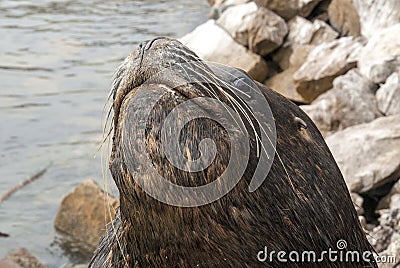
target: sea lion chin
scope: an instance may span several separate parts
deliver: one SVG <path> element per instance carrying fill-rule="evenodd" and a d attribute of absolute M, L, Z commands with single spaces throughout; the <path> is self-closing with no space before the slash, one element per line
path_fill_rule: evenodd
<path fill-rule="evenodd" d="M 112 151 L 109 164 L 112 175 L 120 193 L 120 210 L 94 254 L 89 267 L 377 267 L 372 255 L 363 259 L 362 253 L 373 251 L 363 232 L 344 180 L 323 138 L 311 120 L 295 104 L 263 85 L 255 82 L 242 71 L 226 66 L 212 67 L 178 41 L 166 38 L 157 38 L 143 43 L 127 57 L 115 73 L 111 92 L 112 106 L 114 113 L 112 125 Z M 185 196 L 185 190 L 177 193 L 176 189 L 202 189 L 224 175 L 227 169 L 234 172 L 209 192 L 193 191 L 191 196 Z M 175 123 L 183 125 L 178 133 L 168 124 L 169 116 L 179 106 L 196 99 L 217 101 L 197 101 L 176 113 Z M 260 165 L 268 170 L 264 180 L 254 180 Z M 345 258 L 347 252 L 359 252 L 358 261 Z M 185 117 L 196 114 L 207 115 L 192 120 L 184 121 Z M 265 99 L 269 108 L 259 107 L 260 99 Z M 230 119 L 222 119 L 223 110 L 230 114 Z M 330 258 L 326 253 L 336 251 L 335 259 Z M 176 142 L 166 143 L 165 137 L 172 139 Z M 168 147 L 174 147 L 172 153 L 168 154 Z M 234 127 L 225 127 L 230 121 Z M 212 154 L 213 159 L 203 159 Z M 215 116 L 222 120 L 213 120 Z"/>

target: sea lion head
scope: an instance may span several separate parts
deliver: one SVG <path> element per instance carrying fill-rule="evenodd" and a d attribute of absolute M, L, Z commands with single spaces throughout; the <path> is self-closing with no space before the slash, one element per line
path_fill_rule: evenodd
<path fill-rule="evenodd" d="M 237 177 L 237 180 L 230 179 L 216 186 L 221 193 L 214 196 L 210 193 L 206 193 L 199 188 L 195 191 L 181 191 L 181 199 L 196 195 L 211 195 L 198 202 L 187 203 L 165 202 L 180 206 L 195 206 L 209 203 L 231 190 L 246 170 L 248 161 L 254 161 L 270 148 L 269 164 L 272 164 L 274 149 L 274 121 L 267 103 L 260 103 L 257 97 L 264 98 L 252 79 L 243 71 L 227 66 L 205 63 L 194 53 L 178 41 L 165 38 L 158 38 L 143 43 L 126 58 L 115 74 L 111 93 L 113 101 L 114 119 L 114 136 L 112 161 L 118 153 L 120 159 L 126 166 L 130 174 L 138 174 L 139 169 L 141 174 L 133 178 L 138 180 L 148 168 L 142 166 L 144 151 L 136 147 L 142 145 L 138 137 L 144 138 L 145 150 L 149 155 L 153 166 L 157 168 L 163 179 L 168 178 L 180 186 L 198 187 L 219 178 L 229 164 L 237 172 L 224 175 Z M 138 128 L 131 123 L 146 119 L 145 133 L 141 136 Z M 188 100 L 196 100 L 177 111 L 175 109 L 175 119 L 169 119 L 168 115 L 179 105 Z M 262 146 L 260 137 L 270 135 L 267 146 Z M 264 114 L 263 121 L 269 121 L 267 125 L 261 126 L 259 117 Z M 168 136 L 163 145 L 159 136 L 163 133 Z M 152 191 L 156 189 L 159 194 L 165 195 L 159 187 L 154 184 Z M 249 153 L 257 146 L 256 158 Z M 261 182 L 257 180 L 252 188 L 256 188 Z M 125 182 L 119 191 L 126 190 Z M 257 106 L 262 108 L 257 110 L 257 115 L 253 112 Z M 171 159 L 173 163 L 182 162 L 176 165 L 170 165 Z M 235 125 L 225 129 L 226 124 Z M 150 183 L 151 178 L 141 184 Z M 172 192 L 169 199 L 175 199 Z M 174 131 L 182 126 L 182 131 Z M 178 142 L 173 142 L 178 134 Z M 248 144 L 243 143 L 247 140 Z"/>
<path fill-rule="evenodd" d="M 319 254 L 329 249 L 336 249 L 337 242 L 346 239 L 349 250 L 368 251 L 371 247 L 362 230 L 343 178 L 323 138 L 313 123 L 296 105 L 261 84 L 255 82 L 243 71 L 227 66 L 214 66 L 203 61 L 179 41 L 166 38 L 157 38 L 143 43 L 126 58 L 115 73 L 110 98 L 114 113 L 112 125 L 112 150 L 109 166 L 120 193 L 120 211 L 92 259 L 91 267 L 189 267 L 279 267 L 283 264 L 275 258 L 266 264 L 257 259 L 257 254 L 266 247 L 270 251 L 313 251 Z M 326 259 L 318 263 L 306 263 L 313 267 L 343 267 L 341 263 L 335 263 Z M 359 262 L 360 267 L 377 267 L 372 260 Z M 290 267 L 302 267 L 302 263 L 292 263 Z"/>

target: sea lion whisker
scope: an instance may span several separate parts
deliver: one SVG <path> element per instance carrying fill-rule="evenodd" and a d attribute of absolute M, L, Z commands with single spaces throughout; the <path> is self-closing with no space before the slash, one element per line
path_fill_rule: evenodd
<path fill-rule="evenodd" d="M 231 103 L 235 111 L 239 114 L 239 112 L 237 108 L 241 109 L 243 114 L 245 114 L 245 111 L 239 106 L 232 102 L 230 96 L 226 94 L 221 84 L 222 81 L 220 79 L 216 79 L 216 76 L 210 74 L 211 78 L 215 81 L 215 84 L 211 83 L 210 82 L 210 86 L 212 84 L 216 86 L 219 91 L 223 94 L 228 97 L 228 99 Z M 196 83 L 206 90 L 209 94 L 217 99 L 219 99 L 218 95 L 212 90 L 211 89 L 203 85 L 203 82 L 199 81 Z M 209 77 L 204 76 L 204 75 L 199 72 L 196 74 L 202 77 L 204 81 L 207 81 Z M 226 109 L 226 110 L 231 116 L 235 122 L 237 125 L 238 123 L 235 118 L 227 108 Z M 187 62 L 189 63 L 184 63 L 190 65 L 190 67 L 192 67 L 191 63 Z M 186 69 L 182 67 L 184 66 L 179 66 L 183 69 Z M 202 68 L 202 66 L 198 66 L 196 67 Z M 194 71 L 194 67 L 192 70 Z M 251 120 L 249 123 L 251 124 Z M 207 69 L 202 69 L 205 70 Z"/>
<path fill-rule="evenodd" d="M 256 120 L 260 127 L 262 127 L 260 123 L 258 121 L 254 114 L 244 101 L 242 100 L 240 96 L 239 96 L 232 90 L 230 92 L 226 92 L 225 87 L 220 87 L 221 89 L 221 93 L 225 95 L 234 107 L 235 107 L 239 108 L 245 118 L 252 128 L 252 130 L 255 136 L 257 143 L 256 141 L 257 151 L 257 157 L 259 157 L 259 143 L 261 139 L 260 139 L 253 123 L 250 117 L 244 107 L 247 107 L 254 119 Z M 225 81 L 218 79 L 220 83 L 225 84 L 228 89 L 236 89 L 236 87 L 234 87 L 230 84 Z M 243 103 L 243 107 L 233 96 L 229 95 L 232 94 Z M 221 67 L 220 70 L 225 71 Z M 236 112 L 239 112 L 236 110 L 235 108 Z M 215 80 L 214 76 L 213 77 Z"/>
<path fill-rule="evenodd" d="M 292 178 L 291 178 L 281 157 L 274 144 L 270 138 L 266 131 L 262 125 L 255 116 L 253 112 L 249 109 L 254 118 L 257 122 L 259 125 L 261 131 L 263 131 L 269 142 L 274 148 L 274 151 L 278 157 L 279 160 L 283 167 L 289 182 L 293 190 L 296 192 L 294 186 L 292 182 Z M 252 125 L 254 133 L 256 137 L 257 141 L 257 157 L 259 157 L 259 149 L 258 145 L 260 144 L 264 151 L 264 152 L 268 153 L 264 145 L 261 141 L 261 137 L 260 137 L 255 129 L 254 125 Z M 215 67 L 220 69 L 219 70 L 228 74 L 233 75 L 231 74 L 222 68 L 221 68 L 217 66 Z M 228 83 L 227 82 L 222 80 L 221 82 L 225 84 L 228 87 L 234 87 Z M 231 92 L 240 100 L 241 100 L 240 96 L 236 96 L 238 95 L 233 91 Z M 247 86 L 251 87 L 251 85 L 245 82 Z M 251 122 L 251 118 L 248 118 L 249 123 Z M 233 99 L 236 103 L 236 99 L 233 98 Z M 229 95 L 228 93 L 228 97 L 233 97 Z M 243 107 L 240 104 L 239 107 Z M 245 116 L 247 115 L 245 112 Z M 225 91 L 222 92 L 225 93 Z"/>
<path fill-rule="evenodd" d="M 235 95 L 242 103 L 243 101 L 243 105 L 248 108 L 250 113 L 257 122 L 259 124 L 260 130 L 264 132 L 265 135 L 269 138 L 269 137 L 266 131 L 263 126 L 262 126 L 253 112 L 248 106 L 247 103 L 244 102 L 240 96 L 239 97 L 233 89 L 231 93 Z M 257 156 L 259 156 L 259 144 L 261 144 L 261 146 L 266 153 L 267 153 L 266 149 L 264 145 L 261 141 L 261 138 L 255 130 L 253 127 L 254 134 L 257 141 Z M 217 68 L 221 71 L 225 73 L 234 77 L 232 74 L 225 70 L 226 69 L 220 68 L 218 65 L 214 67 Z M 221 81 L 224 83 L 229 87 L 232 87 L 236 89 L 240 89 L 237 87 L 235 87 L 225 81 Z M 246 85 L 250 87 L 252 87 L 253 86 L 249 84 L 246 82 L 242 82 Z M 271 140 L 270 142 L 273 147 L 274 145 Z"/>

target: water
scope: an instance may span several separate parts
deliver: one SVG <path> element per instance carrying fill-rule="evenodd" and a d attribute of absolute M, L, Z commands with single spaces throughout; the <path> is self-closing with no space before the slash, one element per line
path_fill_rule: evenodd
<path fill-rule="evenodd" d="M 22 1 L 0 0 L 0 195 L 17 183 L 28 178 L 49 165 L 49 169 L 41 178 L 18 191 L 9 199 L 0 205 L 0 232 L 11 234 L 9 238 L 0 238 L 0 257 L 20 247 L 26 247 L 49 267 L 58 267 L 62 264 L 71 261 L 54 241 L 56 234 L 53 228 L 53 221 L 63 196 L 72 190 L 74 186 L 88 178 L 93 178 L 103 185 L 100 157 L 97 150 L 101 141 L 102 129 L 101 121 L 103 109 L 110 86 L 112 74 L 120 62 L 139 42 L 158 36 L 179 37 L 190 31 L 206 19 L 209 8 L 206 0 L 157 1 L 153 0 L 141 1 L 58 0 Z"/>

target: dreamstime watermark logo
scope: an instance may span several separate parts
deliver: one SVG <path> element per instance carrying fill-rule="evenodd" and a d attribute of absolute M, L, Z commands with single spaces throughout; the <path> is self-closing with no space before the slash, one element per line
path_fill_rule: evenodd
<path fill-rule="evenodd" d="M 329 248 L 319 252 L 311 251 L 313 250 L 300 252 L 298 251 L 268 251 L 267 247 L 257 253 L 257 260 L 261 262 L 279 262 L 286 263 L 290 262 L 295 263 L 309 263 L 330 262 L 353 263 L 372 263 L 374 260 L 378 263 L 396 263 L 396 256 L 380 256 L 371 251 L 365 251 L 361 252 L 348 249 L 347 240 L 341 239 L 336 242 L 336 248 Z"/>
<path fill-rule="evenodd" d="M 147 87 L 147 90 L 138 90 L 134 95 L 130 96 L 128 110 L 122 130 L 122 142 L 130 146 L 122 146 L 124 158 L 127 162 L 127 167 L 136 183 L 150 196 L 169 205 L 184 207 L 194 207 L 204 205 L 215 201 L 222 197 L 232 190 L 242 177 L 247 167 L 250 154 L 257 153 L 258 163 L 249 186 L 249 192 L 255 191 L 264 181 L 272 164 L 275 155 L 276 133 L 273 116 L 267 100 L 256 84 L 240 70 L 214 63 L 206 63 L 209 69 L 202 68 L 198 62 L 190 62 L 162 70 L 142 84 L 142 88 Z M 199 84 L 203 91 L 211 90 L 204 96 L 213 96 L 190 98 L 176 106 L 162 122 L 161 137 L 162 150 L 170 164 L 182 171 L 192 173 L 205 170 L 213 161 L 216 155 L 216 146 L 213 139 L 206 138 L 198 142 L 199 159 L 192 159 L 184 154 L 186 148 L 181 148 L 180 142 L 180 131 L 191 121 L 197 119 L 201 120 L 206 118 L 215 121 L 223 127 L 229 136 L 230 146 L 230 157 L 228 165 L 220 176 L 212 179 L 210 183 L 196 187 L 188 187 L 172 183 L 159 174 L 146 149 L 147 124 L 151 118 L 151 111 L 166 94 L 176 94 L 175 90 L 191 90 L 188 85 Z M 250 152 L 249 134 L 247 129 L 255 133 L 257 144 L 256 152 Z M 161 84 L 160 79 L 168 78 L 168 86 Z M 187 74 L 195 67 L 203 72 Z M 180 92 L 176 95 L 190 95 L 191 92 Z M 216 95 L 223 96 L 224 102 Z M 135 146 L 135 152 L 130 149 Z M 216 75 L 207 76 L 212 73 Z"/>

